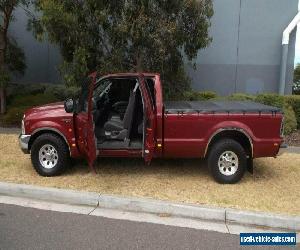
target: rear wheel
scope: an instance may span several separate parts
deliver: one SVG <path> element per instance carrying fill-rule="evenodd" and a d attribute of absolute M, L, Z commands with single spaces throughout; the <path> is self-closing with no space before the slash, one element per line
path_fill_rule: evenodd
<path fill-rule="evenodd" d="M 215 143 L 211 148 L 208 158 L 208 164 L 213 177 L 218 183 L 227 184 L 232 184 L 236 183 L 241 180 L 244 174 L 247 167 L 247 156 L 243 147 L 239 143 L 234 140 L 230 139 L 224 139 Z"/>
<path fill-rule="evenodd" d="M 70 160 L 68 147 L 63 139 L 56 135 L 47 133 L 48 134 L 43 134 L 36 138 L 31 148 L 31 157 L 32 163 L 34 167 L 38 174 L 42 176 L 56 176 L 60 174 L 69 166 Z"/>

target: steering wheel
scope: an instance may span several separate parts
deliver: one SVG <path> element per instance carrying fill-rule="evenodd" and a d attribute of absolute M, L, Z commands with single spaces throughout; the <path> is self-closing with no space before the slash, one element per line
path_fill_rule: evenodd
<path fill-rule="evenodd" d="M 108 94 L 108 91 L 106 91 L 106 93 L 97 98 L 98 97 L 93 97 L 92 100 L 92 109 L 94 110 L 98 109 L 99 102 L 101 102 L 101 106 L 103 106 L 103 107 L 110 103 L 110 98 Z"/>
<path fill-rule="evenodd" d="M 111 84 L 107 86 L 102 92 L 99 97 L 100 100 L 104 95 L 108 95 L 108 93 L 109 93 L 111 88 Z"/>
<path fill-rule="evenodd" d="M 95 97 L 93 97 L 92 100 L 92 111 L 98 110 L 97 109 L 97 101 Z"/>

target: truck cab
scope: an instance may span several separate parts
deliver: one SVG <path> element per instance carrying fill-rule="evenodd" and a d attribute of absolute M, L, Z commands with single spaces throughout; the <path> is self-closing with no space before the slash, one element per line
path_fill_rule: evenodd
<path fill-rule="evenodd" d="M 195 102 L 163 102 L 162 86 L 159 74 L 151 73 L 128 73 L 99 76 L 95 71 L 83 82 L 79 98 L 69 99 L 62 103 L 56 103 L 30 109 L 25 113 L 22 123 L 22 133 L 19 138 L 21 149 L 26 153 L 30 153 L 33 165 L 39 174 L 45 176 L 52 176 L 61 174 L 70 162 L 70 158 L 85 158 L 93 172 L 97 157 L 143 157 L 146 164 L 150 164 L 153 158 L 207 158 L 213 176 L 219 183 L 235 183 L 241 179 L 246 169 L 251 167 L 253 158 L 275 156 L 284 145 L 282 137 L 283 125 L 283 115 L 280 109 L 260 104 L 248 102 L 223 102 L 217 101 Z"/>
<path fill-rule="evenodd" d="M 102 77 L 95 76 L 90 78 L 89 86 L 83 86 L 79 99 L 75 103 L 69 99 L 70 105 L 69 111 L 68 108 L 68 102 L 66 102 L 66 111 L 74 113 L 74 126 L 75 138 L 79 151 L 85 155 L 91 167 L 98 156 L 140 157 L 144 157 L 146 163 L 150 163 L 153 156 L 153 152 L 155 145 L 154 131 L 156 126 L 156 109 L 152 98 L 151 89 L 154 91 L 154 80 L 152 75 L 138 75 L 119 74 Z"/>

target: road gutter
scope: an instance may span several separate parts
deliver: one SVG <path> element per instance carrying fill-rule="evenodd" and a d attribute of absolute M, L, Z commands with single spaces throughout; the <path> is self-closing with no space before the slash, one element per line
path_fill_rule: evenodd
<path fill-rule="evenodd" d="M 229 233 L 231 225 L 237 225 L 253 227 L 266 228 L 271 230 L 290 231 L 300 232 L 300 216 L 285 216 L 268 213 L 246 211 L 226 208 L 222 208 L 190 204 L 178 203 L 149 199 L 107 195 L 90 192 L 85 192 L 70 190 L 35 186 L 0 182 L 0 196 L 18 197 L 64 204 L 80 206 L 93 207 L 88 214 L 96 214 L 98 209 L 109 209 L 117 211 L 130 212 L 145 214 L 153 214 L 159 216 L 163 214 L 168 215 L 173 218 L 183 218 L 196 221 L 206 221 L 225 224 Z"/>

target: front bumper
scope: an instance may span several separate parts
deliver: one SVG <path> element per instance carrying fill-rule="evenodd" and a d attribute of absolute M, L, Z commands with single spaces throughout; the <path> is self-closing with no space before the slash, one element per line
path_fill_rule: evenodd
<path fill-rule="evenodd" d="M 30 153 L 29 146 L 28 146 L 31 136 L 29 135 L 25 135 L 21 134 L 20 136 L 19 134 L 19 143 L 20 147 L 23 152 L 23 153 L 28 154 Z"/>
<path fill-rule="evenodd" d="M 283 143 L 282 143 L 279 148 L 279 150 L 277 156 L 279 156 L 287 152 L 288 146 L 287 144 Z"/>

